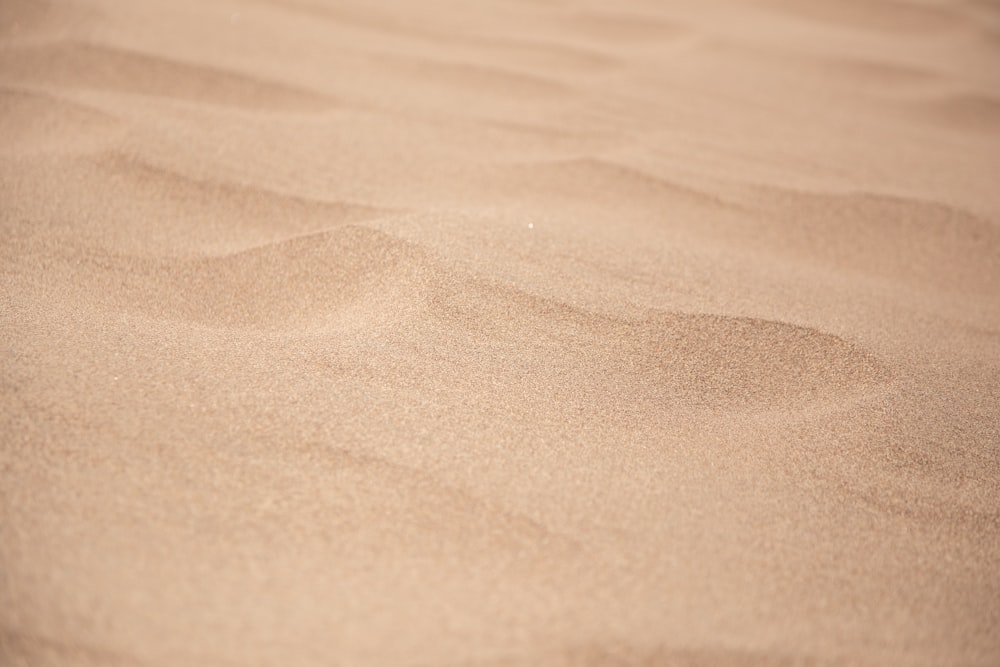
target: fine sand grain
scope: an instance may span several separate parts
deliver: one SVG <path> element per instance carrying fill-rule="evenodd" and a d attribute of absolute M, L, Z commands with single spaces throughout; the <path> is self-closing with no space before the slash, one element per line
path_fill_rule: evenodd
<path fill-rule="evenodd" d="M 550 0 L 212 0 L 0 0 L 0 665 L 307 666 L 1000 665 L 1000 6 L 987 0 Z"/>

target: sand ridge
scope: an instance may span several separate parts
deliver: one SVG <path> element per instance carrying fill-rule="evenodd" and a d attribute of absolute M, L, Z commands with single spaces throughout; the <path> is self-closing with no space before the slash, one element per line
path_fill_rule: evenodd
<path fill-rule="evenodd" d="M 0 5 L 0 663 L 18 665 L 992 665 L 1000 662 L 1000 233 L 997 9 L 971 0 L 732 0 L 596 2 L 275 0 L 122 3 L 111 0 L 8 0 Z"/>

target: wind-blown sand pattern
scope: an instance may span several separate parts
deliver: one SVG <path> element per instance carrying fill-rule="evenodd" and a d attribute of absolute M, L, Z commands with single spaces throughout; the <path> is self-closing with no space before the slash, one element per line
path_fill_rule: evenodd
<path fill-rule="evenodd" d="M 1000 8 L 984 0 L 684 0 L 679 2 L 255 0 L 234 1 L 5 0 L 0 9 L 0 663 L 7 665 L 371 665 L 375 666 L 1000 665 Z"/>

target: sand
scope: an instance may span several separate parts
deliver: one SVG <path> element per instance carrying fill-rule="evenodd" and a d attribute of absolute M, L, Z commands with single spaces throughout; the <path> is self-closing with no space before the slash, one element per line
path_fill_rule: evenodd
<path fill-rule="evenodd" d="M 363 666 L 996 665 L 1000 656 L 1000 5 L 984 0 L 686 0 L 674 2 L 266 0 L 3 0 L 0 12 L 0 657 L 2 665 L 359 665 Z"/>

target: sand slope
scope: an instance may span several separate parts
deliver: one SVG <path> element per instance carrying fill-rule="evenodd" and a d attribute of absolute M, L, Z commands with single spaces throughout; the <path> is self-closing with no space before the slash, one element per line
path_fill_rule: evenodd
<path fill-rule="evenodd" d="M 430 2 L 5 0 L 0 18 L 0 663 L 16 665 L 994 665 L 1000 663 L 1000 15 L 994 3 L 970 0 L 695 0 Z"/>

